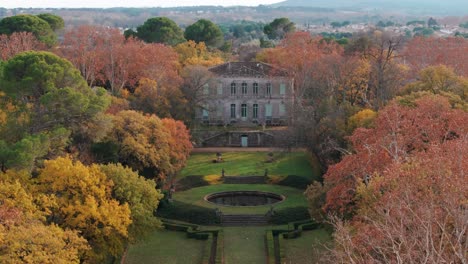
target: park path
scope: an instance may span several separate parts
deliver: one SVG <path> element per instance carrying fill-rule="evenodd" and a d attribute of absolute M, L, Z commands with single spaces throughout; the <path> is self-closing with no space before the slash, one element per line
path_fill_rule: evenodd
<path fill-rule="evenodd" d="M 266 263 L 265 242 L 265 227 L 252 227 L 245 226 L 241 227 L 223 227 L 224 233 L 223 232 L 224 240 L 224 252 L 225 264 L 261 264 Z"/>
<path fill-rule="evenodd" d="M 284 148 L 276 148 L 256 147 L 208 147 L 204 148 L 194 148 L 191 153 L 207 153 L 226 152 L 275 152 L 287 150 Z M 297 151 L 305 151 L 305 148 L 293 148 L 290 150 L 294 152 Z"/>

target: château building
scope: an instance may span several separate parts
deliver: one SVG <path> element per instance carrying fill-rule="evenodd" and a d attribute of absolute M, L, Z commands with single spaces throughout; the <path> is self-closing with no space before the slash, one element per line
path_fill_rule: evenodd
<path fill-rule="evenodd" d="M 202 92 L 205 99 L 205 106 L 197 112 L 197 119 L 204 124 L 213 125 L 229 125 L 244 126 L 265 125 L 269 126 L 278 125 L 287 125 L 289 120 L 288 114 L 288 110 L 291 106 L 293 97 L 293 79 L 287 76 L 286 72 L 271 65 L 258 62 L 229 62 L 208 69 L 215 76 L 212 80 L 204 86 Z"/>

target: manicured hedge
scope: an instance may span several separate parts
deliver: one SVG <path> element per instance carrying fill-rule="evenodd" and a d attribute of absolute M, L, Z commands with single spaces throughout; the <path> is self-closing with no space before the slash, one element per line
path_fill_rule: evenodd
<path fill-rule="evenodd" d="M 204 176 L 202 175 L 190 175 L 192 176 L 187 176 L 183 178 L 182 178 L 176 182 L 176 187 L 177 191 L 184 191 L 192 188 L 206 186 L 210 184 L 208 182 L 204 180 Z"/>
<path fill-rule="evenodd" d="M 291 187 L 304 190 L 311 184 L 310 180 L 304 177 L 299 176 L 295 175 L 289 175 L 277 183 L 279 185 Z"/>
<path fill-rule="evenodd" d="M 159 217 L 183 221 L 195 224 L 205 225 L 209 225 L 216 224 L 220 223 L 220 217 L 217 215 L 215 210 L 213 209 L 193 205 L 177 201 L 167 202 L 161 202 L 156 214 Z"/>
<path fill-rule="evenodd" d="M 274 238 L 272 230 L 267 230 L 266 233 L 266 241 L 267 259 L 267 263 L 270 264 L 274 264 L 276 263 L 275 250 L 274 242 Z"/>
<path fill-rule="evenodd" d="M 271 217 L 270 222 L 273 224 L 286 224 L 290 222 L 298 221 L 306 219 L 310 219 L 310 214 L 309 216 L 308 208 L 303 206 L 304 207 L 295 207 L 285 208 L 279 209 L 274 211 L 274 213 Z"/>

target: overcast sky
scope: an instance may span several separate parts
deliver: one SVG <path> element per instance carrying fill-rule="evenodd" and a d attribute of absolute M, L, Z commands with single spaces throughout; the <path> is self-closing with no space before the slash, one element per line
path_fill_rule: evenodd
<path fill-rule="evenodd" d="M 256 6 L 262 4 L 270 4 L 282 1 L 280 0 L 0 0 L 0 7 L 11 8 L 22 7 L 26 8 L 31 7 L 37 8 L 38 7 L 49 7 L 62 8 L 60 7 L 74 8 L 85 7 L 92 8 L 123 7 L 163 7 L 186 6 L 209 5 L 217 5 L 230 6 L 235 5 Z"/>

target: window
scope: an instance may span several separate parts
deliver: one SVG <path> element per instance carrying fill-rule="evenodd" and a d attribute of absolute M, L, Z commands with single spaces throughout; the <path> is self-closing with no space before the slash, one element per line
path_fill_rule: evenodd
<path fill-rule="evenodd" d="M 204 120 L 208 119 L 208 113 L 207 109 L 202 109 L 202 115 Z"/>
<path fill-rule="evenodd" d="M 253 93 L 254 95 L 258 95 L 258 83 L 254 83 L 253 86 Z"/>
<path fill-rule="evenodd" d="M 247 117 L 247 106 L 246 104 L 242 104 L 241 107 L 241 117 Z"/>
<path fill-rule="evenodd" d="M 283 103 L 279 105 L 279 113 L 281 117 L 285 116 L 286 108 L 285 109 L 285 104 Z"/>
<path fill-rule="evenodd" d="M 272 105 L 270 104 L 265 104 L 265 117 L 267 117 L 271 118 L 272 116 Z"/>
<path fill-rule="evenodd" d="M 217 111 L 216 111 L 217 113 L 217 117 L 222 117 L 223 115 L 223 106 L 220 102 L 217 107 Z"/>
<path fill-rule="evenodd" d="M 258 118 L 258 104 L 253 104 L 253 118 Z"/>
<path fill-rule="evenodd" d="M 218 95 L 222 95 L 223 93 L 223 84 L 221 83 L 219 83 L 217 87 L 217 93 Z"/>
<path fill-rule="evenodd" d="M 266 95 L 271 95 L 271 87 L 272 89 L 271 83 L 267 83 L 266 86 Z"/>
<path fill-rule="evenodd" d="M 231 113 L 230 114 L 231 118 L 236 118 L 236 106 L 235 104 L 231 104 L 230 111 Z"/>
<path fill-rule="evenodd" d="M 231 95 L 235 95 L 236 93 L 236 83 L 231 83 Z"/>
<path fill-rule="evenodd" d="M 280 95 L 285 95 L 286 91 L 286 85 L 282 83 L 280 85 Z"/>
<path fill-rule="evenodd" d="M 242 85 L 242 94 L 247 94 L 247 83 L 243 82 Z"/>

